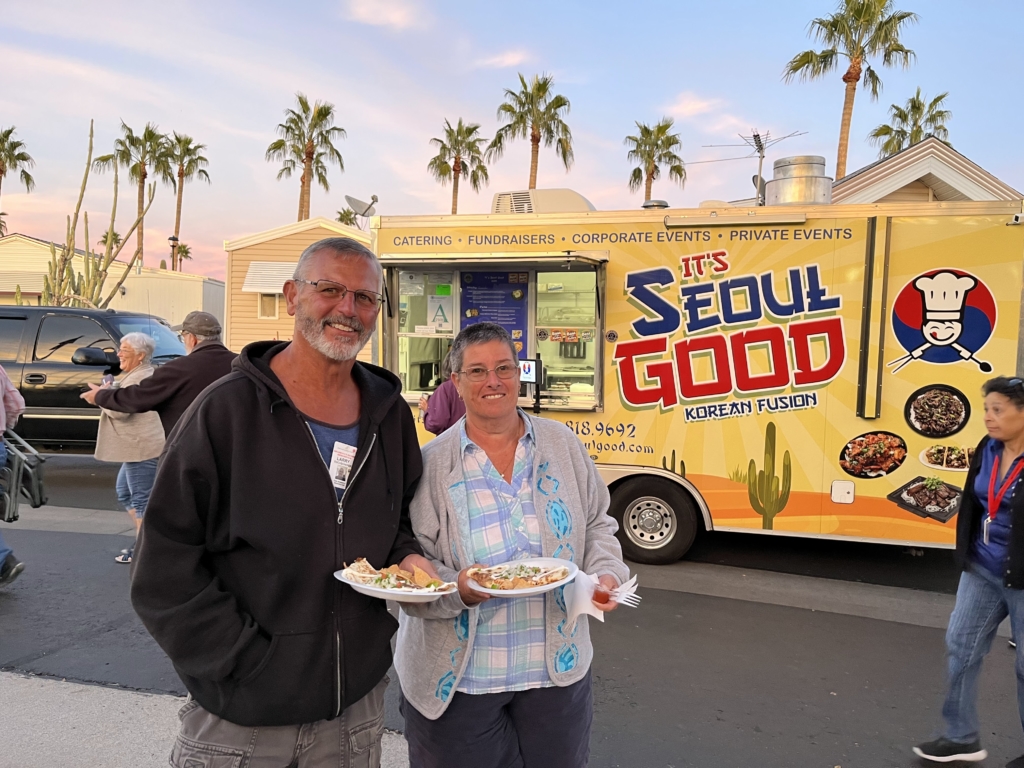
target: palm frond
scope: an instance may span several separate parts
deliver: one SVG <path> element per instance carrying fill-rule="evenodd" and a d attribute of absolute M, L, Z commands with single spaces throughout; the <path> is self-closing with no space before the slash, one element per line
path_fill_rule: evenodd
<path fill-rule="evenodd" d="M 826 49 L 821 51 L 807 50 L 796 55 L 786 66 L 783 73 L 784 82 L 790 82 L 794 79 L 805 81 L 817 79 L 835 70 L 838 62 L 839 52 L 835 49 Z"/>

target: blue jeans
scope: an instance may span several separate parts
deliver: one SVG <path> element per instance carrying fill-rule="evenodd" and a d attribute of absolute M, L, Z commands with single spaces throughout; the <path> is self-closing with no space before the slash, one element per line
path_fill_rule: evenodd
<path fill-rule="evenodd" d="M 158 459 L 154 458 L 145 461 L 123 463 L 118 473 L 116 483 L 116 491 L 119 502 L 128 511 L 134 510 L 135 516 L 140 519 L 144 516 L 154 482 L 158 463 Z"/>
<path fill-rule="evenodd" d="M 6 543 L 3 537 L 2 533 L 0 533 L 0 567 L 1 569 L 8 555 L 12 554 L 12 550 Z M 2 440 L 2 436 L 0 436 L 0 468 L 5 467 L 7 460 L 7 450 L 6 445 Z"/>
<path fill-rule="evenodd" d="M 1002 580 L 983 568 L 973 565 L 961 574 L 955 605 L 946 635 L 948 658 L 948 689 L 942 712 L 946 729 L 945 737 L 960 744 L 973 741 L 979 737 L 977 706 L 978 681 L 983 660 L 991 648 L 998 627 L 1005 617 L 1010 616 L 1012 635 L 1018 642 L 1015 667 L 1017 682 L 1017 695 L 1019 712 L 1024 727 L 1024 643 L 1018 641 L 1024 640 L 1024 591 L 1004 587 Z"/>

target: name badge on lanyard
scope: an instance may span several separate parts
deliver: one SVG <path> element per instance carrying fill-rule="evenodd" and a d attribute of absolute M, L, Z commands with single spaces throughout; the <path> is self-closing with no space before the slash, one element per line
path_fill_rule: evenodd
<path fill-rule="evenodd" d="M 1000 489 L 996 490 L 1000 461 L 999 456 L 993 465 L 989 483 L 987 504 L 989 513 L 983 518 L 982 533 L 982 539 L 985 546 L 990 544 L 990 528 L 992 521 L 996 518 L 999 508 L 1006 493 L 1014 484 L 1024 469 L 1024 460 L 1018 458 L 1004 479 Z"/>
<path fill-rule="evenodd" d="M 335 487 L 340 490 L 346 490 L 356 454 L 356 447 L 342 442 L 335 442 L 329 468 L 329 472 Z"/>

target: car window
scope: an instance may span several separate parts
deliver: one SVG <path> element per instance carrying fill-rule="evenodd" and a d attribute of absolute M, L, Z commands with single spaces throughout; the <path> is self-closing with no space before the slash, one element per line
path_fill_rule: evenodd
<path fill-rule="evenodd" d="M 0 318 L 0 362 L 11 362 L 17 359 L 26 322 L 24 318 Z"/>
<path fill-rule="evenodd" d="M 117 346 L 103 328 L 93 320 L 86 318 L 62 315 L 49 315 L 43 319 L 36 343 L 34 360 L 61 363 L 70 363 L 75 350 L 84 347 L 95 347 L 103 350 L 116 352 Z"/>
<path fill-rule="evenodd" d="M 135 332 L 140 332 L 148 335 L 154 339 L 157 344 L 152 358 L 158 362 L 166 362 L 176 357 L 185 356 L 184 345 L 178 337 L 169 327 L 154 319 L 135 316 L 137 317 L 113 317 L 109 320 L 115 325 L 122 336 Z"/>

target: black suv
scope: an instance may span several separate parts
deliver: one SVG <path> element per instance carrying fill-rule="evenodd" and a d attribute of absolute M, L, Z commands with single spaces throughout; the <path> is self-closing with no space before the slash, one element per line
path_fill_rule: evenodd
<path fill-rule="evenodd" d="M 105 374 L 117 375 L 120 371 L 117 355 L 121 337 L 132 332 L 144 332 L 156 340 L 153 362 L 158 365 L 185 354 L 183 345 L 176 334 L 164 320 L 144 314 L 60 307 L 0 306 L 0 364 L 26 400 L 26 410 L 14 430 L 34 447 L 47 450 L 94 450 L 100 410 L 79 398 L 89 383 L 100 384 Z"/>

